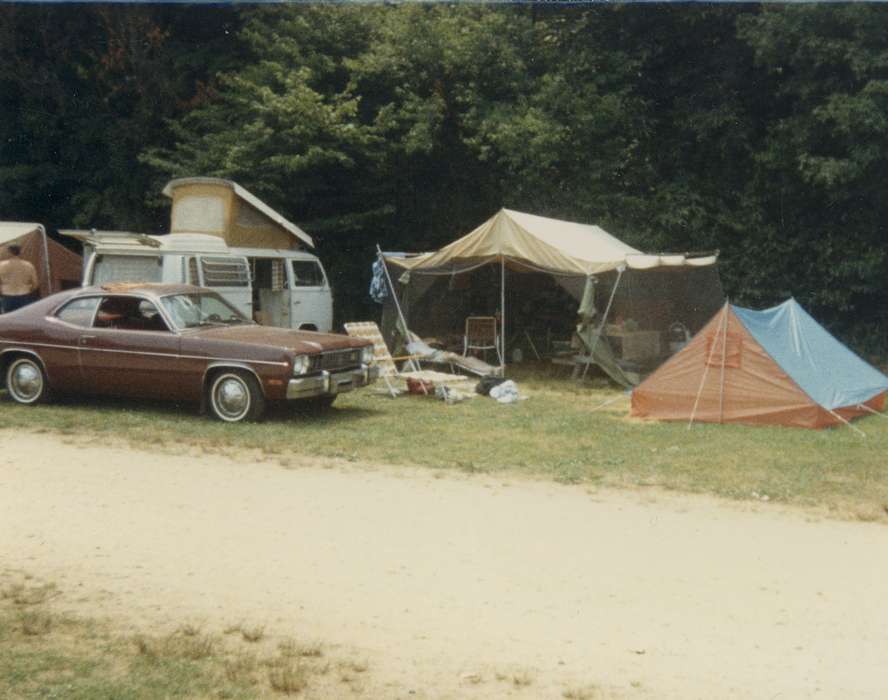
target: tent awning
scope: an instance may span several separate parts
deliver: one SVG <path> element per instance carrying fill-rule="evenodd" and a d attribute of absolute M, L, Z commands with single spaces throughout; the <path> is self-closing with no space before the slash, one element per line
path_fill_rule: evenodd
<path fill-rule="evenodd" d="M 684 254 L 646 254 L 624 243 L 597 226 L 552 219 L 502 208 L 497 214 L 466 235 L 435 252 L 406 257 L 385 257 L 389 263 L 402 268 L 419 272 L 458 271 L 460 267 L 473 266 L 506 260 L 529 269 L 563 274 L 594 275 L 621 268 L 648 269 L 659 267 L 700 266 L 715 264 L 718 255 L 695 257 Z"/>
<path fill-rule="evenodd" d="M 41 224 L 36 223 L 14 222 L 0 222 L 0 245 L 5 244 L 20 238 L 36 231 L 41 231 L 43 228 Z"/>

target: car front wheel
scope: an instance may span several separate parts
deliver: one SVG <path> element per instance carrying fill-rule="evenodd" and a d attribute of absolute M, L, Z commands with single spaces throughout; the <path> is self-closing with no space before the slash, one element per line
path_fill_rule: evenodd
<path fill-rule="evenodd" d="M 47 398 L 49 391 L 45 373 L 41 365 L 33 359 L 24 357 L 12 361 L 7 370 L 6 377 L 6 388 L 11 398 L 18 403 L 28 405 L 39 403 Z"/>
<path fill-rule="evenodd" d="M 265 411 L 265 400 L 257 381 L 253 376 L 245 372 L 232 370 L 223 372 L 213 377 L 209 389 L 209 406 L 214 416 L 220 420 L 232 423 L 244 421 L 256 421 L 261 419 Z"/>

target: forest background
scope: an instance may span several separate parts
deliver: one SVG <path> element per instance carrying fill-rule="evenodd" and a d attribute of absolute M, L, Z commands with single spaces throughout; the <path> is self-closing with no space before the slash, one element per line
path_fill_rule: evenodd
<path fill-rule="evenodd" d="M 366 291 L 376 242 L 391 250 L 431 250 L 473 229 L 501 207 L 599 225 L 639 249 L 667 251 L 721 250 L 721 274 L 731 301 L 760 308 L 793 295 L 846 341 L 868 354 L 888 355 L 888 197 L 888 7 L 879 4 L 523 5 L 0 5 L 0 219 L 39 221 L 52 231 L 65 227 L 95 227 L 159 233 L 168 230 L 169 204 L 159 191 L 170 177 L 212 175 L 234 179 L 314 236 L 333 283 L 339 320 L 374 316 Z"/>

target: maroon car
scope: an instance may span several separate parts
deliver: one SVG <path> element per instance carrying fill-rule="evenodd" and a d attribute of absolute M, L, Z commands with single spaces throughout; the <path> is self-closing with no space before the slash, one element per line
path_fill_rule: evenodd
<path fill-rule="evenodd" d="M 188 285 L 114 284 L 62 292 L 0 317 L 0 371 L 10 398 L 24 405 L 45 401 L 52 392 L 199 401 L 219 419 L 229 422 L 260 419 L 268 401 L 298 400 L 303 406 L 320 410 L 331 406 L 337 395 L 375 381 L 378 369 L 370 366 L 374 348 L 368 341 L 347 336 L 260 326 L 249 320 L 213 291 Z"/>

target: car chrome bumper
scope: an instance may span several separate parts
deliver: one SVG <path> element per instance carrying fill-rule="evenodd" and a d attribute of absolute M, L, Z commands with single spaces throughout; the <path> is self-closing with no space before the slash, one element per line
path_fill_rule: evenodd
<path fill-rule="evenodd" d="M 286 395 L 286 399 L 300 399 L 321 396 L 331 396 L 348 392 L 372 383 L 378 378 L 378 367 L 361 366 L 361 368 L 343 371 L 323 371 L 319 374 L 308 377 L 290 379 L 288 383 Z"/>

